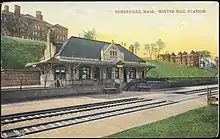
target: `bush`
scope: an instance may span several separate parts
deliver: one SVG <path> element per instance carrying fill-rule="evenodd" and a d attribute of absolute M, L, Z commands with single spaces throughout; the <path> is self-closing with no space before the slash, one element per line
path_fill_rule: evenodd
<path fill-rule="evenodd" d="M 43 57 L 45 46 L 46 48 L 46 43 L 44 42 L 30 40 L 12 37 L 4 36 L 2 36 L 1 39 L 1 52 L 2 68 L 5 69 L 24 69 L 26 64 L 30 62 L 35 62 L 41 60 L 39 59 Z"/>

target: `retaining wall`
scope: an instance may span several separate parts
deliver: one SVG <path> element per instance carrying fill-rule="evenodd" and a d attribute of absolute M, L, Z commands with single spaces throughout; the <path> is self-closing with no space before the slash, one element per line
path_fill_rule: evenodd
<path fill-rule="evenodd" d="M 55 98 L 71 96 L 78 95 L 94 94 L 103 93 L 104 85 L 100 85 L 98 86 L 76 86 L 73 88 L 51 88 L 43 89 L 25 90 L 5 90 L 1 91 L 1 94 L 2 104 L 20 102 L 34 100 L 42 99 Z"/>

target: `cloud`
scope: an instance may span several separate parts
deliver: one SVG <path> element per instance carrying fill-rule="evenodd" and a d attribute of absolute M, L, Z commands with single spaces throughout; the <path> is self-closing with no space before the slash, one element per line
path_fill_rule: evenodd
<path fill-rule="evenodd" d="M 167 23 L 160 26 L 159 28 L 162 29 L 171 29 L 175 27 L 176 25 L 177 24 L 170 22 L 172 23 Z"/>
<path fill-rule="evenodd" d="M 88 14 L 92 13 L 92 10 L 88 9 L 78 9 L 74 11 L 73 12 L 74 15 L 83 14 Z"/>
<path fill-rule="evenodd" d="M 64 10 L 63 9 L 63 13 L 67 14 L 71 14 L 75 16 L 76 15 L 84 15 L 92 13 L 92 10 L 88 9 L 76 9 L 72 8 L 68 8 Z"/>
<path fill-rule="evenodd" d="M 203 22 L 205 18 L 203 15 L 197 15 L 193 16 L 190 20 L 190 23 L 193 24 L 199 24 Z"/>

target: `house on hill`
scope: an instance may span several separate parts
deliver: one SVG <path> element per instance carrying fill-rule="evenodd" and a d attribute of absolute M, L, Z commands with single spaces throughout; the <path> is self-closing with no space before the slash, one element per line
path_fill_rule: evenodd
<path fill-rule="evenodd" d="M 180 64 L 182 64 L 182 53 L 180 51 L 176 57 L 176 62 Z"/>
<path fill-rule="evenodd" d="M 176 56 L 173 52 L 170 56 L 170 62 L 175 63 L 176 61 Z"/>
<path fill-rule="evenodd" d="M 150 69 L 156 67 L 154 66 L 145 64 L 145 61 L 128 50 L 123 47 L 119 44 L 114 43 L 114 41 L 110 42 L 107 42 L 87 39 L 73 36 L 68 39 L 62 44 L 52 43 L 52 39 L 48 31 L 47 40 L 47 46 L 44 53 L 44 56 L 40 62 L 27 64 L 26 66 L 34 65 L 43 71 L 41 76 L 45 78 L 49 81 L 47 85 L 53 85 L 55 80 L 58 78 L 66 82 L 64 84 L 71 84 L 75 81 L 84 80 L 84 81 L 105 80 L 113 80 L 118 79 L 122 82 L 128 82 L 133 79 L 143 78 Z"/>

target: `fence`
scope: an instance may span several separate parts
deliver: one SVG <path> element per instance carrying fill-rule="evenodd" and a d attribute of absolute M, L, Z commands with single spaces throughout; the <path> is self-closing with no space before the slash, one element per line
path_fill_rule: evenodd
<path fill-rule="evenodd" d="M 150 86 L 151 89 L 157 89 L 170 88 L 183 87 L 194 86 L 205 85 L 218 84 L 218 77 L 200 77 L 192 78 L 186 77 L 188 78 L 180 77 L 182 78 L 176 77 L 178 78 L 151 78 L 139 79 L 135 79 L 126 84 L 123 90 L 132 91 L 136 91 L 138 90 L 137 86 Z M 176 81 L 168 80 L 171 79 L 175 80 Z"/>
<path fill-rule="evenodd" d="M 214 96 L 213 95 L 217 94 L 213 91 L 211 91 L 208 87 L 207 92 L 207 103 L 208 105 L 213 104 L 217 103 L 215 102 L 218 101 L 218 98 Z"/>
<path fill-rule="evenodd" d="M 189 81 L 207 81 L 218 80 L 218 77 L 155 77 L 157 78 L 152 77 L 148 77 L 146 78 L 145 79 L 145 80 L 150 81 L 163 81 L 174 82 Z"/>
<path fill-rule="evenodd" d="M 110 87 L 115 85 L 115 83 L 114 79 L 100 79 L 96 80 L 92 79 L 81 80 L 83 79 L 75 80 L 59 80 L 59 85 L 58 85 L 56 80 L 42 80 L 41 84 L 35 85 L 27 85 L 27 84 L 26 80 L 21 79 L 16 81 L 19 82 L 19 85 L 12 87 L 2 87 L 2 89 L 12 90 L 15 89 L 19 89 L 21 90 L 27 88 L 31 89 L 50 88 L 58 88 L 56 87 L 63 88 L 70 88 L 76 86 L 83 86 L 100 85 L 105 85 L 106 87 Z M 29 80 L 29 82 L 33 82 L 36 80 Z"/>

